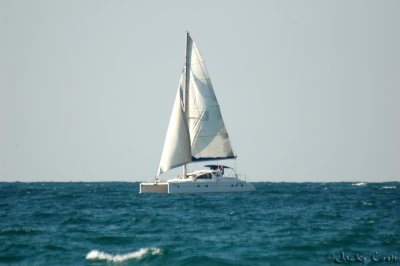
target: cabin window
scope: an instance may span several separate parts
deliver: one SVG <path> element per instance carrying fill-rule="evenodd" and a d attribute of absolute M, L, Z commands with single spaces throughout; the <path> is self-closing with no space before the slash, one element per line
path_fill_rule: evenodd
<path fill-rule="evenodd" d="M 212 175 L 209 173 L 205 174 L 204 174 L 197 177 L 197 179 L 212 179 Z"/>

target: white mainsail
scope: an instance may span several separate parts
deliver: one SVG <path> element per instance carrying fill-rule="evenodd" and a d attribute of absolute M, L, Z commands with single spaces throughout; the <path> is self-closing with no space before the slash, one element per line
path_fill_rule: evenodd
<path fill-rule="evenodd" d="M 187 116 L 191 142 L 191 153 L 194 160 L 206 160 L 232 158 L 235 157 L 230 143 L 227 131 L 222 118 L 220 108 L 209 76 L 203 59 L 200 54 L 198 48 L 194 42 L 192 42 L 190 72 L 189 90 Z"/>
<path fill-rule="evenodd" d="M 222 118 L 218 102 L 215 95 L 214 90 L 203 59 L 200 54 L 199 49 L 187 33 L 186 63 L 185 72 L 181 77 L 177 95 L 175 101 L 166 137 L 157 176 L 162 173 L 170 169 L 183 165 L 192 161 L 213 160 L 235 158 L 225 125 Z"/>

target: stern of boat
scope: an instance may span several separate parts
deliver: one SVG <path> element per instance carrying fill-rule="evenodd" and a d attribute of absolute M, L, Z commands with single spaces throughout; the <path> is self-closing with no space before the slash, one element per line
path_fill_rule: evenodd
<path fill-rule="evenodd" d="M 142 183 L 144 182 L 140 183 L 140 193 L 168 193 L 168 183 L 162 183 L 158 182 L 150 183 Z"/>

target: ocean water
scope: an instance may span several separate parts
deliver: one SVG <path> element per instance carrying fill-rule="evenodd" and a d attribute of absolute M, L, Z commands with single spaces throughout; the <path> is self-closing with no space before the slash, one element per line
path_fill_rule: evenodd
<path fill-rule="evenodd" d="M 257 192 L 224 194 L 178 195 L 138 194 L 138 183 L 0 183 L 0 265 L 335 265 L 339 264 L 400 265 L 400 183 L 256 183 Z"/>

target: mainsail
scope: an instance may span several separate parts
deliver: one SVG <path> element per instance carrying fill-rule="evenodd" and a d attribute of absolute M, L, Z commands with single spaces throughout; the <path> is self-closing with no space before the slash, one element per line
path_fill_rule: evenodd
<path fill-rule="evenodd" d="M 222 118 L 220 108 L 203 59 L 200 54 L 199 50 L 188 33 L 187 35 L 186 62 L 185 70 L 181 77 L 165 141 L 157 176 L 162 173 L 170 169 L 195 161 L 213 160 L 235 158 L 229 139 L 227 131 Z"/>

